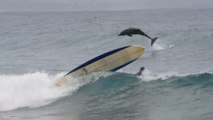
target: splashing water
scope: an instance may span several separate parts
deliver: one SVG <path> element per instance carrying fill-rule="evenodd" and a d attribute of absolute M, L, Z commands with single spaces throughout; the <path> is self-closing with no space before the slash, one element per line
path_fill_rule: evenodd
<path fill-rule="evenodd" d="M 165 49 L 165 48 L 158 44 L 154 44 L 153 46 L 153 50 L 161 50 Z"/>
<path fill-rule="evenodd" d="M 0 111 L 10 110 L 21 107 L 35 107 L 45 105 L 49 103 L 54 100 L 60 96 L 61 96 L 64 91 L 63 90 L 59 90 L 54 87 L 52 79 L 53 79 L 53 76 L 49 76 L 47 73 L 41 72 L 37 72 L 33 73 L 30 73 L 22 75 L 1 75 L 0 78 Z"/>
<path fill-rule="evenodd" d="M 83 77 L 77 79 L 77 78 L 70 77 L 70 80 L 66 83 L 68 84 L 61 86 L 63 87 L 56 87 L 55 84 L 56 80 L 60 78 L 64 75 L 64 73 L 60 73 L 55 75 L 49 75 L 48 73 L 42 72 L 34 72 L 36 73 L 31 73 L 20 75 L 0 75 L 0 111 L 6 111 L 24 107 L 38 107 L 46 105 L 51 103 L 60 98 L 71 94 L 82 86 L 92 81 L 95 81 L 101 77 L 105 77 L 111 74 L 107 73 L 96 73 Z"/>
<path fill-rule="evenodd" d="M 160 80 L 165 80 L 171 77 L 177 76 L 181 76 L 176 72 L 172 72 L 162 73 L 157 74 L 150 72 L 152 71 L 146 70 L 142 73 L 144 74 L 140 76 L 138 76 L 138 78 L 143 80 L 144 81 L 149 82 L 147 81 L 157 80 L 162 79 Z"/>

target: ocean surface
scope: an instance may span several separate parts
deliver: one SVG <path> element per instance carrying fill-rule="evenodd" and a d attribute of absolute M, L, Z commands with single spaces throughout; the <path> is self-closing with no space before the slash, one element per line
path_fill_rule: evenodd
<path fill-rule="evenodd" d="M 143 10 L 121 11 L 104 11 L 82 12 L 4 12 L 0 13 L 0 115 L 0 120 L 213 120 L 213 9 L 193 10 Z M 54 86 L 55 82 L 65 74 L 86 61 L 103 53 L 117 48 L 134 44 L 139 44 L 145 46 L 145 54 L 139 59 L 133 63 L 114 73 L 106 72 L 100 72 L 88 75 L 81 78 L 73 78 L 64 86 L 59 88 Z M 150 47 L 150 40 L 142 36 L 137 35 L 132 37 L 124 36 L 116 36 L 123 30 L 130 27 L 135 27 L 140 28 L 152 37 L 159 37 L 154 46 Z M 142 76 L 135 76 L 141 66 L 145 66 L 145 70 Z"/>

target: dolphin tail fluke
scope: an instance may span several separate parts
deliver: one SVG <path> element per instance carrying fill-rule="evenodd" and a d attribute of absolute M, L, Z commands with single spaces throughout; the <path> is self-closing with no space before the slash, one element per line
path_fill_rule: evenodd
<path fill-rule="evenodd" d="M 159 37 L 154 37 L 156 38 L 151 39 L 151 47 L 154 43 L 158 38 Z"/>

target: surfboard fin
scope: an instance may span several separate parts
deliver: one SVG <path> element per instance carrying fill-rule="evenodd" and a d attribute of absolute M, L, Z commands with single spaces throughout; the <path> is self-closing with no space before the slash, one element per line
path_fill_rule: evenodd
<path fill-rule="evenodd" d="M 159 37 L 154 37 L 156 38 L 151 39 L 151 47 L 154 43 L 158 38 Z"/>

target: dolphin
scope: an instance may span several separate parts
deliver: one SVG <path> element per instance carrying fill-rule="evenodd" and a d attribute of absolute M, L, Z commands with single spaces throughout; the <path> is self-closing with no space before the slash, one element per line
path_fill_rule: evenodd
<path fill-rule="evenodd" d="M 117 36 L 122 36 L 126 35 L 130 37 L 132 37 L 132 35 L 141 35 L 146 37 L 150 39 L 151 41 L 151 47 L 154 43 L 158 38 L 159 37 L 152 38 L 141 30 L 137 28 L 129 28 L 124 30 Z"/>

